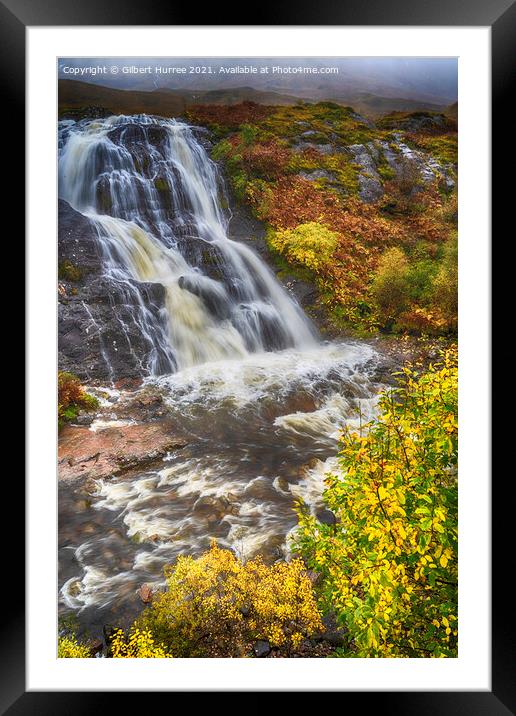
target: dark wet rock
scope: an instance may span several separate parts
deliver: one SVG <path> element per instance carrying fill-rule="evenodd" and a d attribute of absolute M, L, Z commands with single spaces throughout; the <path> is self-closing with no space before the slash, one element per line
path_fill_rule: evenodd
<path fill-rule="evenodd" d="M 247 499 L 250 497 L 260 501 L 267 501 L 277 499 L 277 492 L 273 485 L 273 480 L 267 477 L 262 476 L 254 479 L 246 485 L 244 493 Z"/>
<path fill-rule="evenodd" d="M 229 193 L 230 217 L 228 227 L 228 238 L 248 245 L 263 258 L 269 255 L 267 244 L 265 240 L 265 227 L 263 223 L 253 217 L 248 207 L 238 203 Z"/>
<path fill-rule="evenodd" d="M 79 512 L 83 512 L 91 508 L 91 500 L 87 499 L 81 499 L 77 501 L 76 501 L 74 506 L 76 511 Z"/>
<path fill-rule="evenodd" d="M 410 132 L 427 132 L 436 133 L 445 132 L 456 129 L 456 122 L 452 119 L 441 113 L 433 113 L 421 111 L 412 113 L 406 116 L 387 118 L 382 123 L 392 129 L 395 128 Z"/>
<path fill-rule="evenodd" d="M 105 624 L 103 627 L 103 634 L 105 643 L 109 650 L 111 643 L 112 639 L 113 639 L 118 628 L 110 624 Z"/>
<path fill-rule="evenodd" d="M 89 220 L 60 199 L 58 225 L 58 253 L 61 274 L 58 293 L 59 369 L 73 372 L 84 380 L 112 381 L 121 378 L 136 378 L 148 372 L 147 367 L 156 348 L 144 334 L 138 324 L 140 301 L 144 304 L 150 316 L 165 331 L 164 321 L 165 289 L 160 284 L 131 281 L 120 283 L 103 276 L 101 254 L 95 227 Z M 173 367 L 173 357 L 157 350 L 158 372 L 169 372 Z"/>
<path fill-rule="evenodd" d="M 198 142 L 208 151 L 212 148 L 214 143 L 213 136 L 211 131 L 205 127 L 191 125 L 190 128 L 193 135 Z M 182 121 L 187 122 L 187 119 Z"/>
<path fill-rule="evenodd" d="M 342 629 L 337 629 L 335 630 L 327 630 L 324 634 L 323 640 L 336 647 L 341 647 L 346 645 L 348 641 L 348 637 L 346 631 Z"/>
<path fill-rule="evenodd" d="M 214 316 L 220 320 L 225 320 L 229 318 L 231 313 L 231 304 L 227 292 L 222 284 L 214 280 L 201 275 L 186 275 L 179 278 L 178 283 L 181 288 L 199 297 L 203 302 L 206 307 Z"/>
<path fill-rule="evenodd" d="M 348 642 L 348 634 L 347 629 L 338 625 L 334 612 L 326 615 L 322 617 L 323 630 L 313 636 L 315 641 L 323 641 L 335 647 L 345 646 Z"/>
<path fill-rule="evenodd" d="M 289 484 L 287 480 L 283 477 L 278 477 L 276 481 L 276 488 L 285 493 L 288 493 L 290 490 Z"/>
<path fill-rule="evenodd" d="M 128 122 L 119 124 L 109 131 L 107 135 L 114 144 L 123 145 L 132 155 L 134 149 L 138 153 L 144 144 L 150 144 L 162 152 L 165 152 L 168 146 L 168 134 L 165 127 L 155 124 L 147 124 L 143 125 L 132 122 Z"/>
<path fill-rule="evenodd" d="M 311 308 L 316 301 L 319 295 L 319 291 L 315 285 L 306 281 L 301 280 L 294 276 L 285 276 L 284 281 L 285 287 L 296 300 L 303 309 Z"/>
<path fill-rule="evenodd" d="M 93 414 L 84 413 L 76 416 L 74 420 L 74 424 L 81 426 L 88 426 L 93 422 L 94 418 Z"/>
<path fill-rule="evenodd" d="M 268 641 L 262 640 L 257 640 L 253 646 L 253 652 L 256 658 L 261 658 L 266 657 L 271 651 L 271 647 Z"/>
<path fill-rule="evenodd" d="M 299 477 L 305 477 L 308 472 L 314 469 L 319 465 L 321 461 L 317 457 L 313 457 L 300 467 L 297 471 Z"/>
<path fill-rule="evenodd" d="M 211 278 L 217 280 L 223 280 L 227 275 L 227 268 L 223 253 L 217 245 L 203 240 L 192 241 L 190 238 L 182 238 L 180 237 L 177 242 L 177 247 L 186 260 L 192 267 L 201 268 L 204 273 Z"/>
<path fill-rule="evenodd" d="M 195 503 L 193 509 L 199 517 L 205 520 L 212 525 L 221 521 L 227 514 L 238 514 L 238 508 L 229 497 L 225 495 L 220 497 L 207 495 L 199 497 Z"/>
<path fill-rule="evenodd" d="M 284 560 L 285 556 L 285 534 L 272 534 L 262 544 L 260 549 L 265 558 L 272 561 L 280 560 Z"/>
<path fill-rule="evenodd" d="M 79 120 L 84 119 L 95 119 L 109 117 L 114 113 L 111 110 L 101 106 L 93 106 L 89 105 L 89 106 L 74 108 L 70 108 L 63 112 L 59 112 L 59 119 L 66 119 Z"/>
<path fill-rule="evenodd" d="M 96 657 L 96 655 L 102 653 L 104 648 L 104 644 L 102 640 L 97 638 L 88 643 L 89 652 L 91 657 Z"/>
<path fill-rule="evenodd" d="M 307 575 L 311 583 L 314 587 L 321 582 L 322 576 L 321 574 L 313 570 L 307 570 Z"/>
<path fill-rule="evenodd" d="M 316 517 L 322 524 L 331 525 L 335 525 L 337 522 L 336 517 L 333 512 L 327 509 L 322 509 L 316 512 Z"/>
<path fill-rule="evenodd" d="M 101 271 L 101 257 L 95 229 L 89 220 L 70 206 L 67 202 L 59 199 L 58 206 L 59 234 L 58 232 L 59 265 L 67 262 L 79 268 L 83 274 L 90 274 L 99 275 Z"/>
<path fill-rule="evenodd" d="M 226 512 L 228 505 L 228 503 L 221 498 L 213 496 L 201 496 L 195 503 L 193 508 L 195 512 L 201 515 L 211 516 L 219 520 Z"/>

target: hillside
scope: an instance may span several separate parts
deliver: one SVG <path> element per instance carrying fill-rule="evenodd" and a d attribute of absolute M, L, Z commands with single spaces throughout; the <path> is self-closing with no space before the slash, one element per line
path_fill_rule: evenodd
<path fill-rule="evenodd" d="M 207 126 L 219 140 L 211 156 L 223 164 L 238 202 L 250 207 L 255 217 L 266 224 L 268 245 L 282 278 L 318 287 L 318 296 L 303 308 L 314 317 L 325 317 L 328 335 L 344 330 L 422 334 L 452 334 L 456 328 L 457 131 L 455 121 L 441 112 L 391 112 L 374 122 L 350 108 L 329 102 L 282 107 L 266 107 L 248 102 L 231 107 L 200 105 L 187 108 L 187 118 L 195 124 Z"/>
<path fill-rule="evenodd" d="M 59 80 L 58 87 L 58 96 L 59 114 L 63 115 L 70 109 L 74 110 L 87 107 L 101 107 L 114 114 L 134 114 L 145 113 L 169 116 L 181 115 L 185 109 L 185 100 L 179 95 L 166 91 L 131 91 L 121 90 L 75 80 Z"/>
<path fill-rule="evenodd" d="M 261 90 L 249 86 L 233 87 L 222 89 L 179 89 L 161 88 L 145 90 L 119 89 L 78 80 L 60 79 L 59 84 L 59 110 L 60 116 L 85 107 L 101 107 L 109 112 L 129 114 L 148 113 L 163 116 L 174 116 L 183 115 L 187 107 L 194 105 L 233 105 L 249 101 L 263 105 L 290 106 L 302 103 L 312 104 L 317 100 L 307 97 L 302 91 L 297 95 L 267 89 Z M 396 111 L 444 111 L 445 106 L 425 99 L 414 99 L 401 96 L 388 96 L 361 91 L 347 91 L 337 95 L 328 88 L 323 87 L 319 92 L 320 100 L 331 100 L 337 104 L 345 106 L 351 105 L 358 111 L 374 119 L 386 113 Z"/>

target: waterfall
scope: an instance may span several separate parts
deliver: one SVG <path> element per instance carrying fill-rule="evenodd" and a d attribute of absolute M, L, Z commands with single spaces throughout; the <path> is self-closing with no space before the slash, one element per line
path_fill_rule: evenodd
<path fill-rule="evenodd" d="M 152 347 L 142 372 L 157 375 L 215 361 L 246 358 L 249 354 L 290 348 L 305 349 L 317 344 L 314 330 L 302 311 L 278 283 L 270 270 L 250 248 L 228 238 L 226 220 L 218 200 L 224 187 L 216 165 L 212 162 L 190 126 L 177 120 L 143 115 L 113 116 L 102 120 L 62 121 L 59 128 L 59 195 L 75 209 L 89 218 L 96 228 L 102 255 L 105 275 L 131 312 L 132 320 Z M 142 283 L 156 283 L 164 287 L 165 297 L 163 310 L 150 310 L 137 286 Z"/>
<path fill-rule="evenodd" d="M 228 222 L 221 208 L 222 179 L 199 139 L 199 131 L 180 121 L 144 116 L 60 122 L 59 141 L 59 195 L 95 227 L 102 258 L 102 276 L 95 273 L 82 297 L 87 329 L 98 342 L 89 344 L 106 362 L 105 381 L 116 382 L 121 361 L 113 366 L 118 346 L 125 338 L 124 355 L 146 379 L 145 386 L 162 397 L 159 405 L 176 431 L 188 438 L 184 448 L 168 453 L 161 464 L 144 466 L 135 473 L 95 480 L 95 490 L 88 490 L 88 515 L 79 512 L 75 485 L 60 482 L 60 610 L 80 613 L 81 622 L 100 630 L 105 623 L 118 623 L 120 613 L 133 614 L 138 602 L 134 595 L 143 582 L 160 589 L 165 568 L 181 555 L 205 551 L 213 538 L 245 559 L 259 554 L 272 561 L 288 554 L 288 535 L 295 526 L 294 501 L 303 498 L 315 516 L 322 507 L 324 473 L 335 468 L 340 428 L 358 429 L 376 413 L 378 354 L 368 344 L 351 341 L 320 342 L 298 305 L 288 296 L 263 261 L 246 245 L 228 239 Z M 122 411 L 128 393 L 112 386 L 94 386 L 104 411 L 89 430 L 121 427 L 127 419 L 117 417 L 117 405 Z M 73 222 L 70 231 L 65 237 L 73 242 Z"/>

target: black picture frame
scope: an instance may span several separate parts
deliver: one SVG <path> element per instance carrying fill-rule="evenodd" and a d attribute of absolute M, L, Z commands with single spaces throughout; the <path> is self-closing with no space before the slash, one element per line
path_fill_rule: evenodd
<path fill-rule="evenodd" d="M 508 105 L 510 81 L 514 75 L 514 57 L 516 8 L 511 0 L 474 1 L 466 3 L 462 0 L 435 0 L 431 3 L 420 0 L 349 0 L 339 5 L 328 0 L 303 5 L 291 0 L 278 4 L 262 2 L 254 7 L 249 25 L 476 26 L 490 27 L 492 39 L 492 154 L 494 187 L 492 194 L 493 215 L 500 224 L 511 207 L 512 182 L 504 182 L 499 171 L 508 161 L 512 142 L 505 141 L 511 116 Z M 509 543 L 504 536 L 504 525 L 511 522 L 514 501 L 510 499 L 511 479 L 509 474 L 506 482 L 493 481 L 492 500 L 493 513 L 492 526 L 493 563 L 492 596 L 492 691 L 404 692 L 347 692 L 342 705 L 349 709 L 356 705 L 380 712 L 423 716 L 452 714 L 502 716 L 516 712 L 516 687 L 514 655 L 515 636 L 511 591 L 505 577 L 510 560 Z M 25 109 L 25 29 L 36 26 L 119 25 L 196 25 L 200 14 L 204 25 L 235 25 L 233 11 L 216 4 L 199 9 L 151 0 L 73 0 L 0 0 L 0 51 L 3 55 L 0 70 L 3 82 L 4 118 L 21 117 Z M 0 712 L 14 716 L 25 714 L 51 715 L 62 714 L 90 714 L 101 708 L 120 708 L 120 694 L 109 692 L 25 692 L 25 612 L 22 586 L 24 581 L 22 530 L 16 529 L 16 546 L 4 551 L 4 590 L 9 591 L 7 607 L 0 613 Z M 20 187 L 24 185 L 24 163 L 19 140 L 9 174 L 11 191 L 9 206 L 19 204 L 17 213 L 19 234 L 25 211 Z M 10 480 L 8 499 L 20 507 L 24 502 L 24 487 L 20 474 L 18 482 Z M 149 694 L 130 693 L 131 705 L 137 709 L 148 706 Z M 4 143 L 8 143 L 4 129 Z"/>

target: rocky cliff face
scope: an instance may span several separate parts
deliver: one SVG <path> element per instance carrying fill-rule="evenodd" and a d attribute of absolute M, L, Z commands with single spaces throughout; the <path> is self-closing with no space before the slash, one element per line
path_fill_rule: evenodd
<path fill-rule="evenodd" d="M 141 376 L 149 354 L 153 348 L 151 344 L 135 321 L 135 312 L 130 310 L 134 295 L 128 295 L 126 288 L 103 276 L 101 255 L 95 226 L 84 216 L 70 207 L 67 202 L 59 199 L 58 232 L 59 278 L 58 295 L 59 368 L 76 374 L 84 380 L 112 381 L 122 378 Z M 164 305 L 164 289 L 160 284 L 134 282 L 134 286 L 150 311 L 158 316 Z"/>

